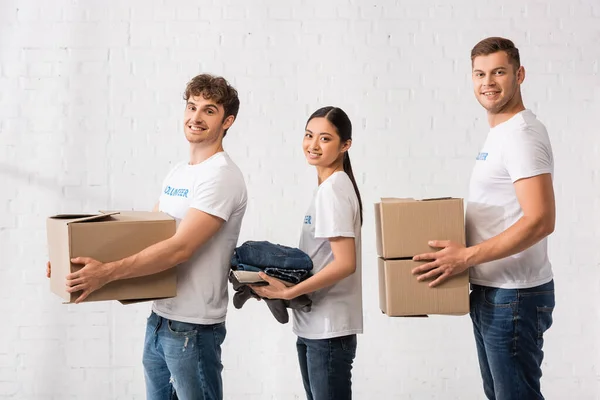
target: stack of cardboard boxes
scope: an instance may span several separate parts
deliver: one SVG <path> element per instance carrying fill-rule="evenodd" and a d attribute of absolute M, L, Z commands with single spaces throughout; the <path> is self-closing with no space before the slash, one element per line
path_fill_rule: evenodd
<path fill-rule="evenodd" d="M 465 245 L 464 211 L 462 199 L 450 198 L 422 200 L 390 198 L 386 198 L 375 204 L 379 280 L 380 309 L 389 316 L 412 316 L 434 314 L 461 315 L 469 313 L 469 296 L 468 271 L 450 278 L 438 286 L 432 288 L 427 285 L 433 280 L 419 282 L 411 272 L 413 268 L 426 262 L 411 260 L 415 255 L 440 250 L 428 246 L 428 240 L 450 240 Z"/>
<path fill-rule="evenodd" d="M 175 233 L 176 223 L 174 219 L 163 213 L 155 212 L 108 212 L 91 215 L 63 214 L 48 218 L 47 225 L 49 256 L 52 267 L 52 272 L 50 282 L 51 290 L 67 302 L 74 302 L 81 293 L 67 293 L 65 284 L 67 275 L 79 269 L 83 266 L 72 264 L 70 260 L 76 257 L 90 257 L 104 263 L 115 261 L 133 255 L 149 246 L 172 237 Z M 176 268 L 171 268 L 161 273 L 116 281 L 110 283 L 89 295 L 84 301 L 118 300 L 124 304 L 176 296 Z"/>

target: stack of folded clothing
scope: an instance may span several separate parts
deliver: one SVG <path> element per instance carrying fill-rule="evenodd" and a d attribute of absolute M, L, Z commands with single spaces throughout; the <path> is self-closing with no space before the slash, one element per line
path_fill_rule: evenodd
<path fill-rule="evenodd" d="M 235 250 L 231 260 L 231 271 L 229 277 L 235 291 L 232 304 L 239 310 L 250 297 L 261 298 L 246 284 L 260 284 L 260 277 L 253 280 L 247 277 L 253 273 L 263 272 L 268 275 L 281 280 L 291 285 L 299 283 L 308 277 L 313 267 L 312 261 L 308 255 L 299 249 L 271 243 L 266 241 L 247 241 Z M 287 308 L 309 311 L 312 303 L 308 296 L 303 295 L 291 300 L 273 299 L 264 299 L 275 318 L 281 323 L 287 323 L 289 319 Z M 244 271 L 245 276 L 243 280 L 238 279 L 240 271 Z"/>

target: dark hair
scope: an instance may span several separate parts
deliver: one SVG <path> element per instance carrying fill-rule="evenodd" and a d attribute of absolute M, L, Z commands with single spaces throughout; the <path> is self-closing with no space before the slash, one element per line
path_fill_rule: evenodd
<path fill-rule="evenodd" d="M 327 106 L 319 109 L 312 114 L 307 121 L 307 125 L 313 118 L 324 118 L 334 126 L 339 136 L 342 143 L 352 139 L 352 124 L 347 114 L 340 108 L 331 106 Z M 352 169 L 348 151 L 345 151 L 343 158 L 343 170 L 349 177 L 353 185 L 359 203 L 360 217 L 362 226 L 363 218 L 363 210 L 361 197 Z"/>
<path fill-rule="evenodd" d="M 471 62 L 478 56 L 483 56 L 492 54 L 503 50 L 507 55 L 510 63 L 514 65 L 515 73 L 520 66 L 520 60 L 519 51 L 511 40 L 500 37 L 490 37 L 480 41 L 480 42 L 475 45 L 471 51 Z"/>
<path fill-rule="evenodd" d="M 238 113 L 240 103 L 236 89 L 231 86 L 223 77 L 206 74 L 201 74 L 191 79 L 187 85 L 184 94 L 184 100 L 188 101 L 191 96 L 198 96 L 202 95 L 205 99 L 209 99 L 214 101 L 218 104 L 223 106 L 224 110 L 224 114 L 223 121 L 231 115 L 235 118 Z M 227 131 L 225 129 L 224 136 L 226 135 Z"/>

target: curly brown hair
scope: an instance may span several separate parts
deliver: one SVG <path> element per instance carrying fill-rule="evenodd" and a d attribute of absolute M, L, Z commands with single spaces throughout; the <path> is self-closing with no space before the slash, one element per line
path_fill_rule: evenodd
<path fill-rule="evenodd" d="M 519 51 L 511 40 L 500 37 L 490 37 L 485 39 L 484 39 L 475 45 L 471 51 L 471 58 L 472 62 L 478 56 L 483 56 L 495 53 L 500 51 L 504 51 L 507 54 L 509 61 L 514 67 L 515 73 L 520 66 L 520 58 Z"/>
<path fill-rule="evenodd" d="M 184 100 L 188 101 L 191 96 L 198 96 L 202 95 L 205 99 L 209 99 L 214 101 L 218 104 L 223 106 L 224 110 L 223 122 L 229 116 L 237 117 L 240 103 L 237 90 L 232 86 L 222 77 L 209 74 L 201 74 L 191 79 L 187 85 L 184 94 Z M 228 131 L 225 129 L 224 137 Z"/>

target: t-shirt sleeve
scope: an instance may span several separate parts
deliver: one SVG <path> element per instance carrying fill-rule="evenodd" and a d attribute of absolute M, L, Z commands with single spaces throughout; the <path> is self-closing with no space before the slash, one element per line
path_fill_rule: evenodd
<path fill-rule="evenodd" d="M 237 179 L 231 176 L 225 171 L 220 171 L 208 179 L 204 179 L 197 183 L 194 188 L 194 195 L 190 204 L 191 207 L 220 218 L 227 222 L 230 217 L 241 205 L 244 200 L 244 188 L 243 184 L 239 184 Z"/>
<path fill-rule="evenodd" d="M 520 179 L 527 178 L 547 173 L 553 173 L 553 159 L 552 152 L 549 141 L 545 132 L 541 133 L 530 129 L 526 129 L 509 134 L 504 144 L 503 155 L 504 162 L 509 175 L 513 183 Z"/>
<path fill-rule="evenodd" d="M 316 223 L 315 226 L 315 237 L 321 238 L 344 237 L 355 237 L 354 226 L 354 220 L 356 212 L 350 197 L 341 190 L 337 190 L 331 185 L 327 185 L 319 189 L 315 202 Z"/>

